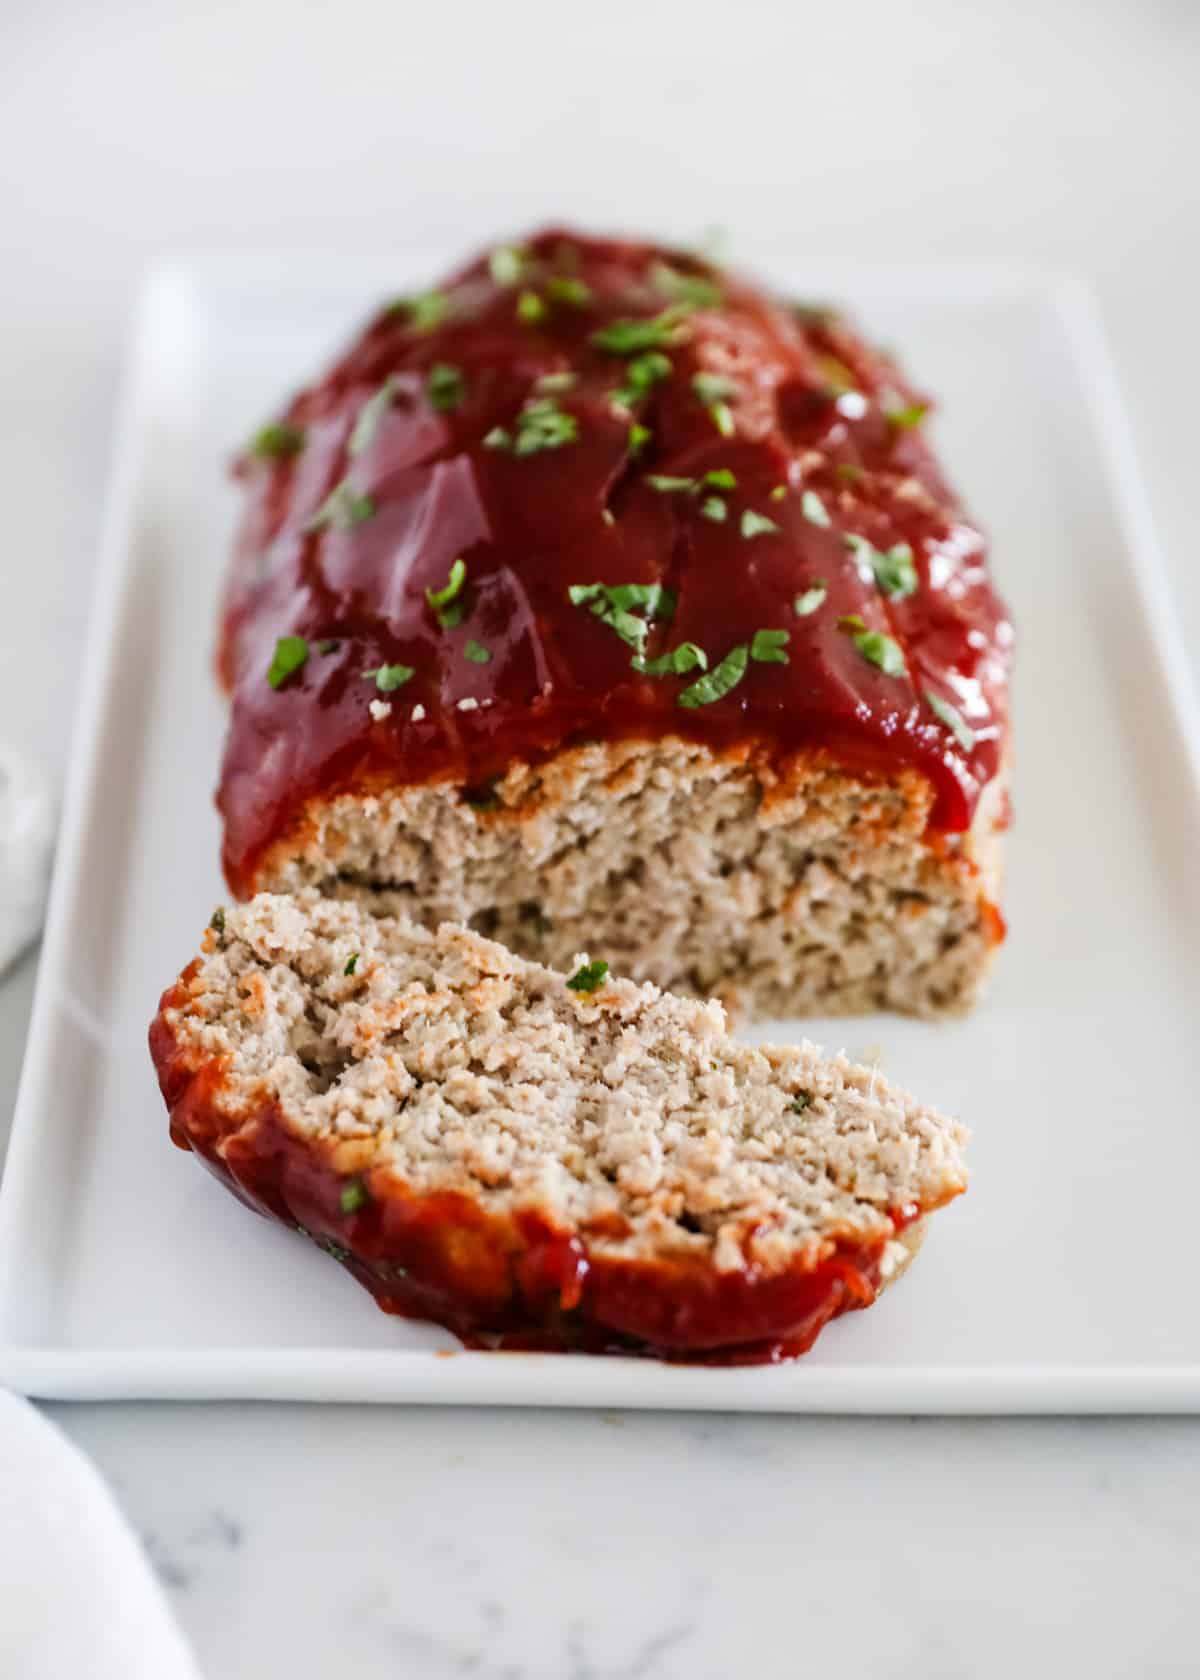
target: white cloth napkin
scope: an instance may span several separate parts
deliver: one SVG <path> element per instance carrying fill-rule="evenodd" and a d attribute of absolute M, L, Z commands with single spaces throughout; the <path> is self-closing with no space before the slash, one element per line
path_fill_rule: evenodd
<path fill-rule="evenodd" d="M 202 1680 L 135 1536 L 90 1461 L 28 1403 L 0 1391 L 0 1675 L 7 1680 L 190 1680 Z"/>

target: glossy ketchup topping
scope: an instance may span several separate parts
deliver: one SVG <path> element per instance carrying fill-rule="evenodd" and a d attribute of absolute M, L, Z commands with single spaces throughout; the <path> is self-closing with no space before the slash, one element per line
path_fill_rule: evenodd
<path fill-rule="evenodd" d="M 219 665 L 233 702 L 221 787 L 227 876 L 236 892 L 251 892 L 262 855 L 300 821 L 310 799 L 360 787 L 441 779 L 476 788 L 520 758 L 539 759 L 579 740 L 681 736 L 720 748 L 748 743 L 778 757 L 814 747 L 859 773 L 919 769 L 934 787 L 933 828 L 963 831 L 1003 752 L 1010 625 L 988 579 L 984 541 L 945 483 L 924 437 L 925 405 L 894 365 L 831 313 L 786 302 L 678 251 L 551 231 L 484 255 L 437 290 L 388 305 L 322 381 L 299 395 L 237 463 L 248 499 L 227 592 Z"/>

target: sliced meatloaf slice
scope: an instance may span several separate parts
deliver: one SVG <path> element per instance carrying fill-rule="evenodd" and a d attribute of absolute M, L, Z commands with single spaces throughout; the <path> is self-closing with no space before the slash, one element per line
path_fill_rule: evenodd
<path fill-rule="evenodd" d="M 344 1263 L 388 1311 L 441 1322 L 473 1342 L 652 1352 L 678 1357 L 765 1360 L 804 1352 L 830 1317 L 870 1303 L 915 1245 L 925 1216 L 964 1190 L 963 1129 L 845 1058 L 824 1059 L 813 1046 L 757 1050 L 730 1040 L 720 1004 L 687 1000 L 608 975 L 605 963 L 581 955 L 567 978 L 456 925 L 430 932 L 403 918 L 374 917 L 354 902 L 266 895 L 215 916 L 199 956 L 164 995 L 150 1040 L 176 1143 L 194 1150 L 249 1205 L 303 1231 Z"/>

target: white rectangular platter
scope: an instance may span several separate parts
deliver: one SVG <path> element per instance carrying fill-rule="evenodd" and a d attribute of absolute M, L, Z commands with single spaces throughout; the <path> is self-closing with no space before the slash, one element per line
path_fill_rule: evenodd
<path fill-rule="evenodd" d="M 131 364 L 39 991 L 0 1204 L 0 1382 L 46 1397 L 231 1397 L 858 1412 L 1200 1410 L 1200 1320 L 1193 1283 L 1200 1157 L 1200 1097 L 1193 1056 L 1200 1011 L 1200 716 L 1177 639 L 1117 395 L 1090 300 L 1075 287 L 1022 274 L 816 273 L 786 255 L 760 267 L 799 294 L 844 298 L 944 401 L 936 432 L 954 476 L 993 536 L 997 576 L 1018 622 L 1016 817 L 1005 908 L 1012 928 L 988 1001 L 971 1020 L 939 1027 L 886 1018 L 803 1024 L 809 1036 L 869 1057 L 879 1051 L 884 1072 L 965 1118 L 974 1130 L 972 1190 L 938 1219 L 918 1265 L 875 1309 L 831 1325 L 809 1357 L 788 1367 L 715 1370 L 624 1359 L 463 1352 L 445 1331 L 383 1316 L 358 1286 L 301 1238 L 251 1216 L 171 1144 L 144 1039 L 159 993 L 188 958 L 221 890 L 212 794 L 224 721 L 209 669 L 214 609 L 235 503 L 223 471 L 230 448 L 336 345 L 375 298 L 427 281 L 450 252 L 329 269 L 227 263 L 158 272 L 145 293 Z"/>

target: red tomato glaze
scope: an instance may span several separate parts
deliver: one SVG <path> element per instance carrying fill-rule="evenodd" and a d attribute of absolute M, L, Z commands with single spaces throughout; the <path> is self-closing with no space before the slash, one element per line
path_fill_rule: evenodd
<path fill-rule="evenodd" d="M 279 431 L 237 463 L 247 503 L 227 592 L 218 667 L 232 694 L 232 715 L 218 800 L 226 822 L 224 864 L 234 891 L 251 893 L 263 854 L 300 822 L 308 800 L 365 784 L 447 779 L 471 788 L 518 759 L 544 757 L 582 738 L 650 738 L 670 733 L 721 747 L 749 742 L 779 756 L 817 746 L 860 773 L 915 766 L 934 786 L 933 828 L 963 831 L 1004 750 L 1010 624 L 987 576 L 985 542 L 945 483 L 924 436 L 921 401 L 895 366 L 835 315 L 794 305 L 676 251 L 552 230 L 471 263 L 436 292 L 385 307 L 325 377 L 291 402 Z M 765 630 L 787 632 L 786 660 L 748 658 L 739 682 L 711 704 L 678 704 L 701 671 L 648 675 L 630 667 L 639 638 L 648 662 L 692 642 L 714 668 Z M 644 632 L 618 616 L 626 638 L 569 590 L 592 584 L 660 584 L 668 593 Z M 267 680 L 276 642 L 303 637 L 308 657 L 276 687 Z M 461 558 L 466 580 L 441 615 L 426 594 L 444 587 Z M 366 672 L 399 665 L 414 674 L 386 692 Z M 333 515 L 313 521 L 338 485 Z"/>

